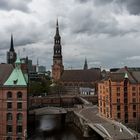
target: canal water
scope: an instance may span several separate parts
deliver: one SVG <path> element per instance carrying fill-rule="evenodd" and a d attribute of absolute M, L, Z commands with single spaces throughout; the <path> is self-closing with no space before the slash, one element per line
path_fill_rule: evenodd
<path fill-rule="evenodd" d="M 28 127 L 30 127 L 29 131 L 30 135 L 30 136 L 29 140 L 93 140 L 93 138 L 84 138 L 79 130 L 71 124 L 64 124 L 59 115 L 47 115 L 43 116 L 40 116 L 38 119 L 37 117 L 36 124 Z"/>

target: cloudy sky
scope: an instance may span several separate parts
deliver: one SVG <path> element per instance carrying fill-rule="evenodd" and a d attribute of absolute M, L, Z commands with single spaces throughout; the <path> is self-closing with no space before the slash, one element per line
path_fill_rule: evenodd
<path fill-rule="evenodd" d="M 51 69 L 52 62 L 53 48 L 53 39 L 55 32 L 56 19 L 59 18 L 60 33 L 62 40 L 63 54 L 63 58 L 64 64 L 66 69 L 73 68 L 82 68 L 83 66 L 85 57 L 87 58 L 89 67 L 99 67 L 106 68 L 128 66 L 140 66 L 140 0 L 0 0 L 0 62 L 6 62 L 6 52 L 8 51 L 10 44 L 10 38 L 11 32 L 14 36 L 15 49 L 19 56 L 22 57 L 28 56 L 31 60 L 32 58 L 35 65 L 38 57 L 40 65 L 45 65 L 47 69 Z"/>

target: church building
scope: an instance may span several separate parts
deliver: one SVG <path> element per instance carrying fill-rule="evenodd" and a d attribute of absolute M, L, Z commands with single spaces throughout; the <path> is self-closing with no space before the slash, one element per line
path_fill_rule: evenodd
<path fill-rule="evenodd" d="M 57 19 L 56 28 L 56 33 L 54 39 L 54 49 L 53 58 L 52 73 L 52 77 L 54 82 L 58 83 L 63 86 L 66 90 L 68 92 L 78 92 L 79 88 L 82 87 L 88 87 L 96 89 L 95 90 L 95 92 L 97 87 L 97 83 L 101 78 L 101 72 L 100 68 L 94 68 L 88 69 L 87 59 L 85 59 L 84 69 L 70 70 L 64 70 L 62 54 L 61 38 L 59 32 L 59 28 L 58 21 Z M 73 91 L 74 88 L 77 91 Z"/>

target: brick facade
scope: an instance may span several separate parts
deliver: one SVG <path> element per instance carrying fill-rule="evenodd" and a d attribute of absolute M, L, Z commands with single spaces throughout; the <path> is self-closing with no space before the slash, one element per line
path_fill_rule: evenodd
<path fill-rule="evenodd" d="M 128 74 L 129 76 L 125 78 L 125 73 L 112 73 L 107 79 L 103 80 L 99 83 L 98 84 L 98 99 L 99 111 L 100 115 L 104 116 L 105 117 L 120 121 L 124 123 L 135 124 L 140 121 L 140 84 L 132 74 L 134 73 L 130 73 Z"/>
<path fill-rule="evenodd" d="M 24 140 L 25 138 L 27 127 L 27 88 L 24 87 L 16 88 L 5 87 L 0 89 L 0 117 L 1 115 L 0 124 L 0 140 L 12 140 L 10 139 L 17 140 Z M 8 126 L 12 127 L 12 128 L 11 132 L 7 132 L 10 131 L 6 129 L 8 129 Z M 8 119 L 8 113 L 10 114 L 11 112 L 12 116 L 11 118 L 9 117 Z M 18 118 L 19 113 L 22 114 L 21 118 Z M 12 94 L 11 98 L 10 95 L 8 98 L 8 93 L 12 93 Z M 11 108 L 10 106 L 9 108 L 8 103 L 12 104 Z M 19 92 L 22 95 L 18 97 Z M 18 133 L 18 127 L 20 127 L 21 131 L 20 129 Z M 18 106 L 18 103 L 22 105 Z"/>

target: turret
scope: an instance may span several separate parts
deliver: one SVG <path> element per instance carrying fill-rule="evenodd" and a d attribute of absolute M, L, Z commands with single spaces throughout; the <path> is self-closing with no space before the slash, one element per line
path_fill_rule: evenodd
<path fill-rule="evenodd" d="M 10 48 L 8 52 L 7 53 L 7 63 L 10 64 L 14 64 L 16 60 L 17 56 L 16 51 L 15 53 L 14 46 L 13 35 L 11 35 L 11 39 Z"/>
<path fill-rule="evenodd" d="M 82 69 L 87 70 L 88 68 L 87 59 L 85 58 L 84 68 Z"/>
<path fill-rule="evenodd" d="M 54 50 L 53 59 L 52 72 L 52 76 L 54 81 L 58 81 L 60 78 L 62 74 L 64 69 L 62 57 L 62 53 L 61 38 L 59 32 L 59 26 L 58 21 L 57 19 L 56 26 L 56 32 L 54 38 Z"/>

